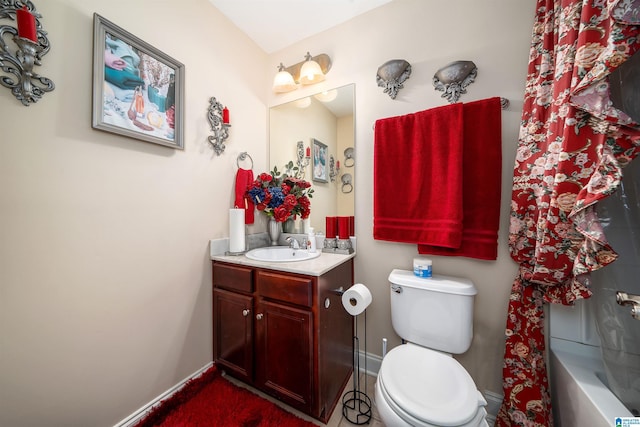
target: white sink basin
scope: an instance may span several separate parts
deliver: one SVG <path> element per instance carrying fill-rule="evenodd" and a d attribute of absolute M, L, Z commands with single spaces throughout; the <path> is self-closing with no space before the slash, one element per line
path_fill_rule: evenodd
<path fill-rule="evenodd" d="M 320 250 L 310 254 L 306 249 L 293 249 L 287 246 L 273 246 L 271 247 L 266 247 L 253 249 L 246 253 L 246 257 L 253 260 L 269 262 L 292 262 L 308 260 L 319 257 L 321 254 Z"/>

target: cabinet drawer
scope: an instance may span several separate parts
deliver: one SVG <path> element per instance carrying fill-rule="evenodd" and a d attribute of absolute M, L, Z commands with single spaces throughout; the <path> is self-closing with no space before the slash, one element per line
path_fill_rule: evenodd
<path fill-rule="evenodd" d="M 241 292 L 249 293 L 253 293 L 253 270 L 249 268 L 216 263 L 214 261 L 213 268 L 213 286 Z"/>
<path fill-rule="evenodd" d="M 257 273 L 257 291 L 260 296 L 272 299 L 307 307 L 311 307 L 313 300 L 313 282 L 311 278 L 287 275 L 267 271 L 259 270 Z"/>

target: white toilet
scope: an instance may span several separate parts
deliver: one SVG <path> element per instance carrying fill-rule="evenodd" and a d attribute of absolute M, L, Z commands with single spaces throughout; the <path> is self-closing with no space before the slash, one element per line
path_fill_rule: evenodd
<path fill-rule="evenodd" d="M 375 403 L 381 419 L 386 427 L 407 426 L 467 426 L 471 427 L 488 426 L 485 407 L 487 403 L 466 370 L 451 355 L 464 353 L 470 346 L 473 334 L 473 300 L 477 291 L 472 282 L 466 279 L 435 275 L 430 278 L 417 277 L 410 271 L 395 269 L 389 276 L 391 299 L 392 324 L 395 331 L 407 343 L 394 348 L 383 358 L 376 382 Z"/>

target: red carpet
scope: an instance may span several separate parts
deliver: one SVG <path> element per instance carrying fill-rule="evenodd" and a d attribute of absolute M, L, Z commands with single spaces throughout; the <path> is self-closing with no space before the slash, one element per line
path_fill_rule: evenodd
<path fill-rule="evenodd" d="M 186 385 L 141 420 L 135 427 L 310 427 L 316 427 L 315 425 L 287 412 L 276 405 L 247 390 L 233 384 L 221 376 L 220 372 L 213 366 L 198 378 L 188 381 Z"/>

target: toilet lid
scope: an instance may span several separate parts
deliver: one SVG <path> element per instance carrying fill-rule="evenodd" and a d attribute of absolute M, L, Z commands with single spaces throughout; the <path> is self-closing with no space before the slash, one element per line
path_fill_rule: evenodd
<path fill-rule="evenodd" d="M 427 424 L 442 426 L 456 426 L 466 424 L 476 416 L 480 405 L 479 396 L 476 385 L 468 373 L 453 357 L 412 344 L 405 344 L 394 348 L 384 358 L 379 373 L 387 395 L 393 401 L 393 405 L 410 416 Z"/>

